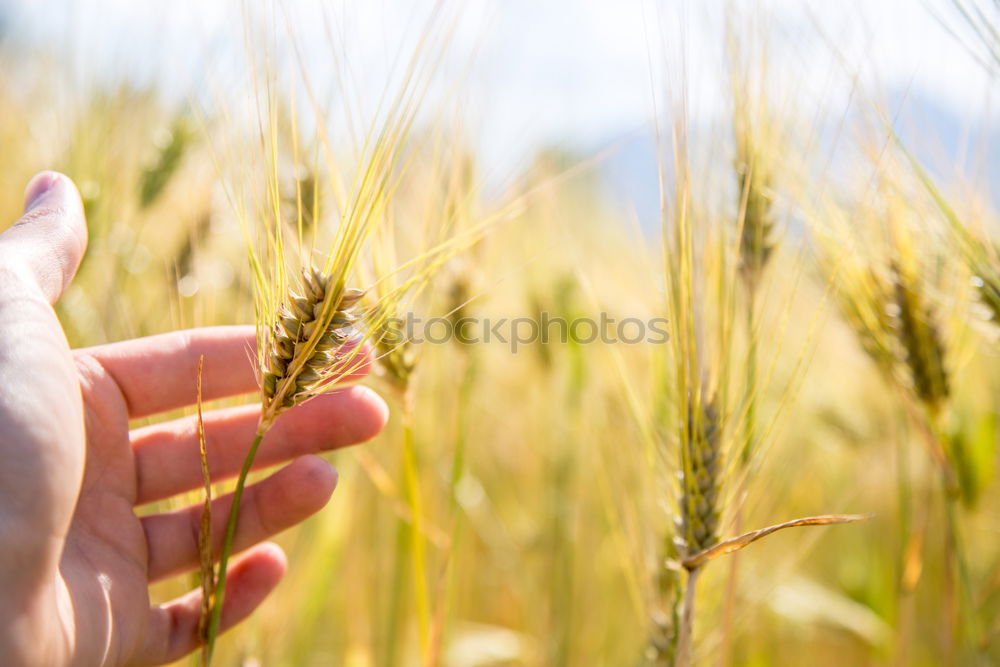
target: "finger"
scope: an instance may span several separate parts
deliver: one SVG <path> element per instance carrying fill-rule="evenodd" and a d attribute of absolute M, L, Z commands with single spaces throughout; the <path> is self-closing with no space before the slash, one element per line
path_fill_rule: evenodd
<path fill-rule="evenodd" d="M 255 468 L 262 468 L 310 453 L 316 453 L 366 441 L 372 438 L 383 428 L 388 416 L 387 405 L 375 392 L 365 387 L 353 386 L 322 395 L 282 415 L 265 436 L 255 460 Z M 131 434 L 135 456 L 137 484 L 137 504 L 147 503 L 198 488 L 202 485 L 202 477 L 196 419 L 194 416 L 138 429 Z M 214 481 L 233 477 L 239 470 L 256 432 L 260 408 L 256 405 L 222 409 L 205 413 L 204 420 L 209 469 Z"/>
<path fill-rule="evenodd" d="M 87 233 L 82 203 L 76 187 L 68 177 L 52 171 L 45 171 L 36 175 L 26 187 L 24 215 L 0 236 L 0 265 L 30 289 L 39 289 L 50 304 L 55 303 L 73 277 L 83 257 L 87 243 Z"/>
<path fill-rule="evenodd" d="M 321 509 L 328 501 L 336 485 L 337 475 L 333 467 L 318 456 L 304 456 L 262 481 L 247 487 L 242 497 L 233 549 L 239 551 L 293 526 Z M 195 569 L 199 566 L 199 550 L 197 542 L 203 506 L 197 505 L 173 512 L 153 515 L 141 518 L 148 545 L 148 577 L 152 581 Z M 219 554 L 232 501 L 232 493 L 212 501 L 213 554 Z"/>
<path fill-rule="evenodd" d="M 204 356 L 203 381 L 204 401 L 256 391 L 258 387 L 254 369 L 256 365 L 256 338 L 253 326 L 220 326 L 179 331 L 77 350 L 76 354 L 91 357 L 105 369 L 117 384 L 128 406 L 130 417 L 137 418 L 194 404 L 196 399 L 196 381 L 199 358 Z M 351 362 L 351 374 L 344 379 L 355 379 L 367 373 L 371 354 L 366 347 Z"/>
<path fill-rule="evenodd" d="M 0 341 L 0 448 L 0 545 L 0 572 L 18 574 L 0 581 L 6 599 L 16 607 L 23 595 L 30 595 L 58 563 L 62 539 L 71 523 L 84 467 L 84 422 L 78 378 L 64 333 L 51 306 L 69 282 L 82 257 L 87 240 L 82 208 L 75 187 L 67 177 L 45 171 L 30 182 L 26 195 L 28 202 L 24 216 L 0 235 Z"/>
<path fill-rule="evenodd" d="M 220 622 L 220 632 L 229 629 L 250 615 L 277 585 L 287 569 L 287 559 L 279 546 L 267 542 L 258 546 L 230 563 Z M 198 631 L 202 602 L 201 591 L 195 590 L 182 597 L 151 609 L 146 640 L 135 662 L 150 664 L 161 664 L 173 662 L 193 651 L 202 644 Z"/>
<path fill-rule="evenodd" d="M 203 398 L 207 400 L 253 392 L 257 385 L 253 370 L 255 355 L 255 332 L 253 326 L 220 326 L 178 331 L 78 350 L 74 354 L 90 357 L 97 361 L 117 384 L 128 406 L 130 416 L 136 418 L 192 404 L 196 401 L 196 381 L 199 357 L 204 356 L 203 381 Z"/>

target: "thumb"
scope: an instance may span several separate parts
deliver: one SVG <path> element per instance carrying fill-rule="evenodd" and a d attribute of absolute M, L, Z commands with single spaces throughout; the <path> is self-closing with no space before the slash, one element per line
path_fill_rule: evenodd
<path fill-rule="evenodd" d="M 23 216 L 0 236 L 0 266 L 12 269 L 22 278 L 37 286 L 51 303 L 55 303 L 73 278 L 85 251 L 87 242 L 87 232 L 82 202 L 76 187 L 66 175 L 51 171 L 42 171 L 30 181 L 25 192 L 25 210 Z"/>

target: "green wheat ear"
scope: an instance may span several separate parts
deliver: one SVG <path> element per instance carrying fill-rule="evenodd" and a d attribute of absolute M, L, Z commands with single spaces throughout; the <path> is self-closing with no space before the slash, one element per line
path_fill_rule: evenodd
<path fill-rule="evenodd" d="M 719 505 L 722 473 L 721 428 L 714 401 L 706 400 L 699 406 L 689 405 L 687 424 L 682 433 L 682 462 L 680 507 L 675 544 L 682 556 L 689 556 L 709 548 L 717 542 L 720 511 Z"/>
<path fill-rule="evenodd" d="M 1000 326 L 1000 274 L 993 268 L 984 263 L 974 267 L 973 285 L 979 300 L 986 308 L 990 316 L 990 320 L 995 326 Z"/>
<path fill-rule="evenodd" d="M 929 196 L 943 217 L 952 241 L 972 274 L 972 283 L 979 301 L 985 308 L 992 323 L 1000 328 L 1000 262 L 998 262 L 998 250 L 990 239 L 975 233 L 954 208 L 927 171 L 894 133 L 892 135 L 900 151 L 906 159 L 918 181 Z"/>
<path fill-rule="evenodd" d="M 740 147 L 737 158 L 736 171 L 739 189 L 739 209 L 742 213 L 743 220 L 740 230 L 739 250 L 740 258 L 740 271 L 749 283 L 756 284 L 772 255 L 775 245 L 773 238 L 774 234 L 774 222 L 772 213 L 773 197 L 770 189 L 769 176 L 764 167 L 764 161 L 757 155 L 752 143 L 753 139 L 741 138 L 738 143 Z"/>
<path fill-rule="evenodd" d="M 473 280 L 467 267 L 461 267 L 465 270 L 452 271 L 446 288 L 447 302 L 447 316 L 454 334 L 454 341 L 462 345 L 469 345 L 477 342 L 473 330 L 474 325 L 471 319 L 470 302 L 475 298 L 472 284 Z"/>
<path fill-rule="evenodd" d="M 383 315 L 374 318 L 380 322 L 373 335 L 378 363 L 386 378 L 398 389 L 402 392 L 406 390 L 417 365 L 417 355 L 415 347 L 400 324 L 397 318 Z"/>
<path fill-rule="evenodd" d="M 920 400 L 931 410 L 937 411 L 950 396 L 950 385 L 945 363 L 945 347 L 931 307 L 925 301 L 915 278 L 894 262 L 892 268 L 894 288 L 893 315 L 897 323 L 897 337 L 903 352 L 903 360 L 910 375 L 912 388 Z"/>
<path fill-rule="evenodd" d="M 189 122 L 183 117 L 176 119 L 166 136 L 164 141 L 160 143 L 155 160 L 141 172 L 139 195 L 140 208 L 145 209 L 151 206 L 160 196 L 178 169 L 194 135 Z"/>

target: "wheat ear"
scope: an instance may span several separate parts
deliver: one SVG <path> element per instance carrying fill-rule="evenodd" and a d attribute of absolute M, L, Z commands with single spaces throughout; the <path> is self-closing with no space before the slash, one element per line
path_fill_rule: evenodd
<path fill-rule="evenodd" d="M 267 339 L 268 353 L 266 368 L 261 379 L 262 411 L 257 430 L 237 480 L 220 554 L 215 600 L 211 612 L 206 639 L 205 662 L 210 663 L 219 627 L 225 591 L 229 558 L 236 529 L 240 504 L 247 477 L 263 437 L 280 414 L 316 395 L 331 383 L 351 371 L 360 340 L 358 318 L 350 311 L 365 294 L 362 290 L 344 287 L 342 281 L 313 268 L 304 269 L 302 294 L 290 292 L 285 302 L 279 306 Z"/>
<path fill-rule="evenodd" d="M 972 281 L 979 301 L 988 311 L 991 323 L 1000 327 L 1000 273 L 984 261 L 973 262 L 972 269 L 974 273 Z"/>
<path fill-rule="evenodd" d="M 722 458 L 721 453 L 721 431 L 717 411 L 712 401 L 706 401 L 700 406 L 688 405 L 688 423 L 682 435 L 682 487 L 679 503 L 678 532 L 675 542 L 679 552 L 685 556 L 693 554 L 713 546 L 717 540 L 720 511 L 719 505 L 721 484 Z"/>
<path fill-rule="evenodd" d="M 687 419 L 681 435 L 682 470 L 680 475 L 682 487 L 679 503 L 680 512 L 677 522 L 677 532 L 674 541 L 682 560 L 712 547 L 718 542 L 718 533 L 722 463 L 721 446 L 721 428 L 717 411 L 713 400 L 705 399 L 698 404 L 688 403 Z M 676 649 L 674 659 L 678 665 L 691 664 L 696 584 L 700 571 L 700 566 L 686 567 L 687 579 L 683 596 L 683 605 L 678 622 Z"/>
<path fill-rule="evenodd" d="M 742 215 L 739 246 L 740 260 L 740 270 L 748 284 L 754 289 L 774 250 L 774 222 L 772 212 L 773 199 L 769 185 L 769 178 L 763 167 L 763 161 L 757 156 L 754 148 L 746 145 L 749 140 L 742 140 L 736 167 L 740 199 L 739 204 Z"/>
<path fill-rule="evenodd" d="M 897 337 L 903 351 L 903 359 L 911 377 L 913 390 L 924 405 L 933 412 L 937 412 L 950 395 L 949 380 L 945 364 L 945 353 L 939 329 L 936 325 L 931 307 L 925 303 L 914 279 L 894 264 L 892 269 L 894 288 L 893 315 L 897 323 Z"/>
<path fill-rule="evenodd" d="M 330 276 L 315 268 L 307 268 L 302 272 L 303 286 L 302 293 L 290 292 L 285 303 L 279 307 L 276 320 L 269 333 L 269 354 L 261 385 L 264 401 L 263 422 L 266 416 L 272 419 L 282 412 L 314 396 L 319 388 L 332 380 L 338 361 L 344 360 L 344 347 L 359 339 L 359 318 L 352 310 L 364 295 L 365 291 L 354 288 L 345 288 Z"/>

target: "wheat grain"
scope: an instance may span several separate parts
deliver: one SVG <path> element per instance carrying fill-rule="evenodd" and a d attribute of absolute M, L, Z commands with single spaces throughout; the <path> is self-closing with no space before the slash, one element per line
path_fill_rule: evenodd
<path fill-rule="evenodd" d="M 720 422 L 713 400 L 705 400 L 700 406 L 689 405 L 687 424 L 682 435 L 682 460 L 680 510 L 675 543 L 680 553 L 690 555 L 711 547 L 716 543 L 720 512 L 720 494 L 722 463 Z"/>
<path fill-rule="evenodd" d="M 930 409 L 936 410 L 948 399 L 950 392 L 949 380 L 945 363 L 945 348 L 931 308 L 925 301 L 919 290 L 919 284 L 910 274 L 894 263 L 892 271 L 894 287 L 893 316 L 897 324 L 896 331 L 906 368 L 909 370 L 911 387 L 921 401 Z"/>
<path fill-rule="evenodd" d="M 364 295 L 364 290 L 339 287 L 331 277 L 314 268 L 303 270 L 303 294 L 291 292 L 285 303 L 279 307 L 277 319 L 270 331 L 268 363 L 261 382 L 265 413 L 277 414 L 312 397 L 320 386 L 330 381 L 345 346 L 358 339 L 359 319 L 352 311 Z"/>
<path fill-rule="evenodd" d="M 773 240 L 774 226 L 772 211 L 773 197 L 771 193 L 768 174 L 764 169 L 763 162 L 751 144 L 751 140 L 744 139 L 739 142 L 740 148 L 736 166 L 740 200 L 739 204 L 743 219 L 740 228 L 740 271 L 749 285 L 755 286 L 772 255 L 775 245 Z"/>
<path fill-rule="evenodd" d="M 412 342 L 401 327 L 397 318 L 380 317 L 378 329 L 374 337 L 377 356 L 379 365 L 387 379 L 398 389 L 405 393 L 417 364 L 416 350 Z"/>

